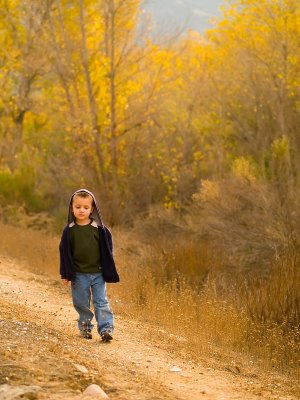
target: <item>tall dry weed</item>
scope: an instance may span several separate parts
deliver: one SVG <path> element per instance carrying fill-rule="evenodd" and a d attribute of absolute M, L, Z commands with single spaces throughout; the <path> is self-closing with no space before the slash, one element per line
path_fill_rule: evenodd
<path fill-rule="evenodd" d="M 300 215 L 296 192 L 287 190 L 285 198 L 282 197 L 282 189 L 265 182 L 260 181 L 246 171 L 240 171 L 236 176 L 219 182 L 206 181 L 194 198 L 194 202 L 181 218 L 168 211 L 160 210 L 138 227 L 139 234 L 145 224 L 148 240 L 155 251 L 147 255 L 148 259 L 147 264 L 153 272 L 150 294 L 154 281 L 160 297 L 172 299 L 167 309 L 172 311 L 169 315 L 172 322 L 168 323 L 168 314 L 162 321 L 157 314 L 152 316 L 160 323 L 174 329 L 185 324 L 178 323 L 180 315 L 190 315 L 192 331 L 198 334 L 189 335 L 189 342 L 198 343 L 194 348 L 200 348 L 203 341 L 202 331 L 216 344 L 255 356 L 268 367 L 290 370 L 295 370 L 299 359 L 299 280 L 300 230 L 296 221 L 300 219 Z M 184 299 L 189 297 L 186 287 L 195 291 L 188 307 Z M 151 312 L 145 301 L 144 308 L 149 316 Z M 157 304 L 154 309 L 159 310 L 161 305 Z M 187 286 L 182 284 L 182 275 Z M 161 282 L 168 282 L 164 286 Z M 162 295 L 166 291 L 169 295 Z M 148 299 L 150 305 L 152 299 Z"/>

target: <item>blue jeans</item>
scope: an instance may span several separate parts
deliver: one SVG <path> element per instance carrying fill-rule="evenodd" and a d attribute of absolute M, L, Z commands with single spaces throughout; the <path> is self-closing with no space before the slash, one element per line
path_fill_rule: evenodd
<path fill-rule="evenodd" d="M 80 273 L 76 272 L 75 280 L 72 283 L 72 298 L 74 306 L 79 315 L 78 322 L 78 327 L 80 331 L 84 322 L 90 330 L 93 328 L 92 320 L 95 312 L 95 316 L 97 323 L 97 329 L 99 334 L 107 330 L 113 332 L 114 326 L 114 319 L 112 311 L 110 309 L 107 297 L 105 281 L 104 281 L 102 273 Z M 94 308 L 94 314 L 90 309 L 91 296 Z"/>

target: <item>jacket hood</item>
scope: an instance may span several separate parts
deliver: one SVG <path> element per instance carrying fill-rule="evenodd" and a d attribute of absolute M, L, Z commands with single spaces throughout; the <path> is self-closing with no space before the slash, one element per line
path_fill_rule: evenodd
<path fill-rule="evenodd" d="M 91 217 L 97 224 L 103 228 L 104 226 L 102 219 L 101 212 L 100 214 L 100 209 L 98 206 L 97 202 L 93 193 L 86 189 L 80 189 L 76 191 L 75 191 L 71 197 L 69 205 L 68 219 L 68 223 L 69 225 L 75 221 L 74 215 L 72 211 L 72 200 L 75 194 L 79 193 L 83 193 L 83 192 L 88 194 L 93 198 L 94 206 L 93 211 L 91 215 Z"/>

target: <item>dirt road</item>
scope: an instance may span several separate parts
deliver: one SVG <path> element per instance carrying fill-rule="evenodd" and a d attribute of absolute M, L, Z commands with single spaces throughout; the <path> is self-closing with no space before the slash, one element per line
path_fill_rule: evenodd
<path fill-rule="evenodd" d="M 232 400 L 272 399 L 291 400 L 297 398 L 286 394 L 285 390 L 274 378 L 266 380 L 264 376 L 232 370 L 217 369 L 210 367 L 208 363 L 201 365 L 191 362 L 183 354 L 182 357 L 161 342 L 154 329 L 152 335 L 150 327 L 116 315 L 116 326 L 114 340 L 107 344 L 102 343 L 96 333 L 91 341 L 80 338 L 76 328 L 76 315 L 71 303 L 69 288 L 62 287 L 59 282 L 42 275 L 33 274 L 25 266 L 5 257 L 0 257 L 0 388 L 21 385 L 37 386 L 35 394 L 31 394 L 28 398 L 47 399 L 81 399 L 83 390 L 92 383 L 99 385 L 111 399 L 130 400 L 178 399 L 199 400 L 205 399 Z M 2 398 L 8 399 L 9 394 L 2 391 Z M 174 366 L 177 372 L 171 372 Z"/>

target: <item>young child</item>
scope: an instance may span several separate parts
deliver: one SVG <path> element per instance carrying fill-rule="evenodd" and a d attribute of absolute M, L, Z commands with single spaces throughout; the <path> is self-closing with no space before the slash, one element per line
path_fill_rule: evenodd
<path fill-rule="evenodd" d="M 113 247 L 111 234 L 107 227 L 103 224 L 100 212 L 94 195 L 89 191 L 85 189 L 80 189 L 73 194 L 70 201 L 68 217 L 68 224 L 63 231 L 59 248 L 60 252 L 60 274 L 62 279 L 62 283 L 66 285 L 71 281 L 72 297 L 74 307 L 79 315 L 78 322 L 78 327 L 82 336 L 87 339 L 92 339 L 92 332 L 93 326 L 92 321 L 94 314 L 97 322 L 97 329 L 103 341 L 108 342 L 112 340 L 114 327 L 114 318 L 107 299 L 105 282 L 119 282 L 119 277 L 116 268 L 113 256 Z M 91 296 L 94 308 L 94 313 L 91 311 L 90 306 Z"/>

